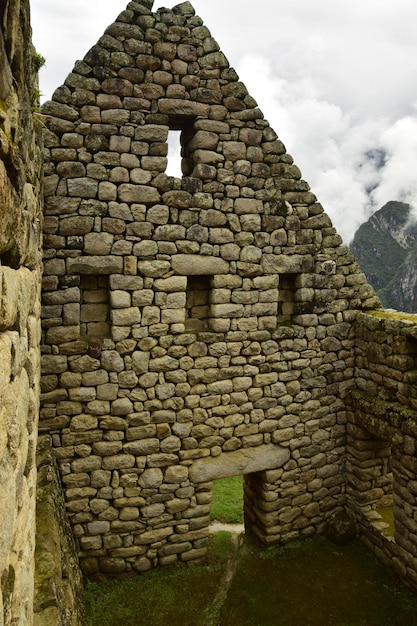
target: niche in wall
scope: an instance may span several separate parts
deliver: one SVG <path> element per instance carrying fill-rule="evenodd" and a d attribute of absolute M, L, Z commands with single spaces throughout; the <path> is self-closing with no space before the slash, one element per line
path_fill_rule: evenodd
<path fill-rule="evenodd" d="M 200 331 L 208 329 L 209 315 L 209 304 L 211 284 L 211 276 L 201 275 L 195 275 L 187 277 L 186 310 L 186 314 L 185 327 L 187 330 Z"/>
<path fill-rule="evenodd" d="M 278 298 L 278 320 L 282 322 L 290 320 L 295 311 L 295 300 L 296 280 L 297 274 L 287 273 L 279 274 L 279 283 L 278 287 L 279 291 Z"/>
<path fill-rule="evenodd" d="M 109 286 L 109 276 L 105 275 L 80 275 L 80 290 L 81 294 L 80 305 L 80 334 L 82 337 L 95 338 L 104 338 L 110 336 L 110 309 Z"/>

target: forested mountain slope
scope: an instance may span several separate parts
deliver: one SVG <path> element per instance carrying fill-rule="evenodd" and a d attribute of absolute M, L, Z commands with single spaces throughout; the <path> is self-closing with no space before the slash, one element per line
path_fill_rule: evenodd
<path fill-rule="evenodd" d="M 369 282 L 375 289 L 382 303 L 386 307 L 408 312 L 417 312 L 417 220 L 413 219 L 410 205 L 404 203 L 391 201 L 374 214 L 369 220 L 360 226 L 355 235 L 350 247 L 361 267 Z"/>

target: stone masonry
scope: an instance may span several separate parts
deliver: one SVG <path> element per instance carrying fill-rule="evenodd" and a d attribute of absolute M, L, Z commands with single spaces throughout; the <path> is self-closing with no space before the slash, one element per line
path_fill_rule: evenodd
<path fill-rule="evenodd" d="M 72 527 L 79 542 L 81 563 L 85 574 L 116 574 L 203 557 L 208 533 L 212 479 L 244 473 L 246 527 L 268 545 L 314 533 L 346 504 L 345 479 L 346 394 L 353 386 L 355 348 L 353 326 L 358 311 L 379 307 L 379 302 L 284 147 L 189 2 L 153 13 L 151 0 L 130 3 L 42 109 L 50 117 L 45 135 L 45 233 L 44 237 L 42 400 L 39 429 L 52 433 Z M 181 132 L 182 178 L 166 175 L 169 133 Z"/>
<path fill-rule="evenodd" d="M 36 449 L 39 400 L 40 342 L 41 220 L 42 216 L 40 126 L 33 118 L 31 109 L 37 98 L 37 75 L 31 43 L 28 0 L 19 1 L 5 0 L 0 4 L 0 624 L 30 626 L 32 622 L 35 528 L 36 482 Z"/>
<path fill-rule="evenodd" d="M 395 315 L 391 312 L 380 312 L 372 315 L 359 314 L 355 323 L 355 351 L 356 355 L 355 388 L 348 398 L 347 461 L 347 493 L 349 510 L 356 520 L 360 533 L 379 558 L 391 566 L 410 584 L 417 588 L 417 562 L 416 553 L 417 531 L 417 329 L 415 317 Z M 392 508 L 394 523 L 394 534 L 380 533 L 381 521 L 378 511 L 388 507 Z"/>
<path fill-rule="evenodd" d="M 267 546 L 323 531 L 327 522 L 344 511 L 351 516 L 362 539 L 409 584 L 417 588 L 417 374 L 417 318 L 383 311 L 352 257 L 273 130 L 188 2 L 152 13 L 152 1 L 131 2 L 46 104 L 43 308 L 43 335 L 40 339 L 41 134 L 34 110 L 37 98 L 36 56 L 30 43 L 28 0 L 6 0 L 0 7 L 0 431 L 0 625 L 80 624 L 83 620 L 81 580 L 76 558 L 88 576 L 117 575 L 178 562 L 195 562 L 205 555 L 213 479 L 234 475 L 245 475 L 245 526 Z M 166 175 L 169 135 L 181 135 L 181 177 Z M 43 353 L 38 488 L 35 483 L 35 455 L 39 410 L 40 341 Z M 35 525 L 37 529 L 37 593 L 33 607 Z M 73 536 L 65 537 L 66 521 L 61 483 Z M 393 516 L 393 533 L 381 519 L 383 510 Z M 55 478 L 54 463 L 59 463 L 60 481 Z M 38 519 L 35 523 L 35 495 L 38 499 Z"/>

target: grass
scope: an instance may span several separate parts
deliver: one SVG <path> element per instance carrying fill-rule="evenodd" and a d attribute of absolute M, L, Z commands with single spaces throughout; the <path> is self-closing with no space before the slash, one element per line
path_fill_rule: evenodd
<path fill-rule="evenodd" d="M 243 476 L 233 476 L 214 481 L 213 486 L 213 496 L 211 510 L 211 519 L 224 523 L 243 523 Z"/>
<path fill-rule="evenodd" d="M 367 313 L 375 317 L 387 319 L 396 319 L 408 321 L 412 322 L 417 323 L 417 313 L 409 313 L 400 311 L 386 310 L 376 310 L 374 311 L 367 311 Z"/>
<path fill-rule="evenodd" d="M 188 566 L 175 566 L 122 580 L 113 580 L 103 583 L 92 583 L 87 585 L 86 592 L 87 626 L 131 626 L 135 625 L 170 626 L 214 626 L 217 622 L 216 598 L 232 548 L 230 533 L 220 532 L 210 536 L 208 556 L 204 565 Z"/>
<path fill-rule="evenodd" d="M 240 553 L 236 573 L 229 588 L 224 582 L 233 550 L 230 532 L 220 532 L 210 535 L 207 556 L 204 564 L 191 566 L 171 566 L 123 580 L 115 580 L 87 586 L 87 626 L 219 626 L 286 626 L 303 624 L 307 626 L 400 626 L 416 623 L 417 596 L 402 584 L 389 569 L 379 563 L 371 552 L 359 540 L 339 548 L 320 536 L 265 550 L 249 536 L 245 536 Z M 215 481 L 212 511 L 212 517 L 224 522 L 235 523 L 242 521 L 243 513 L 242 476 Z"/>
<path fill-rule="evenodd" d="M 221 532 L 211 536 L 207 559 L 204 565 L 172 567 L 155 571 L 126 580 L 87 585 L 87 626 L 218 626 L 286 626 L 303 624 L 307 626 L 400 626 L 416 624 L 417 596 L 400 583 L 391 571 L 379 563 L 371 552 L 357 540 L 344 547 L 336 547 L 321 536 L 268 550 L 262 548 L 246 536 L 240 554 L 236 573 L 229 590 L 224 583 L 227 563 L 232 553 L 231 533 Z"/>
<path fill-rule="evenodd" d="M 221 613 L 219 623 L 223 626 L 283 626 L 303 624 L 310 626 L 397 626 L 416 623 L 417 597 L 413 594 L 358 541 L 343 547 L 336 547 L 319 535 L 311 539 L 292 543 L 286 546 L 269 550 L 260 550 L 258 545 L 246 541 L 239 560 L 236 574 Z"/>

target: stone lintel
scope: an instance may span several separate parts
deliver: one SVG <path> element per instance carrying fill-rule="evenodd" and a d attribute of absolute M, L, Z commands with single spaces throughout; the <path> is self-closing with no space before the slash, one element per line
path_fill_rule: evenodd
<path fill-rule="evenodd" d="M 99 274 L 103 275 L 110 274 L 123 274 L 123 257 L 112 255 L 104 256 L 85 256 L 67 259 L 67 270 L 68 274 L 87 274 L 92 275 Z"/>
<path fill-rule="evenodd" d="M 230 452 L 224 452 L 217 457 L 211 457 L 196 460 L 191 466 L 189 474 L 191 480 L 195 483 L 210 481 L 221 478 L 280 468 L 283 464 L 289 460 L 290 454 L 288 449 L 272 444 L 268 444 L 253 448 L 247 448 Z"/>
<path fill-rule="evenodd" d="M 295 274 L 312 271 L 313 267 L 313 259 L 311 255 L 277 255 L 265 254 L 262 258 L 261 263 L 262 269 L 265 274 Z"/>
<path fill-rule="evenodd" d="M 189 116 L 195 117 L 199 116 L 204 117 L 208 117 L 210 107 L 207 104 L 179 99 L 169 99 L 161 98 L 158 103 L 160 113 L 171 115 L 177 115 L 183 117 Z"/>
<path fill-rule="evenodd" d="M 225 261 L 217 257 L 213 257 L 182 254 L 184 255 L 174 255 L 172 258 L 172 267 L 175 273 L 182 276 L 197 275 L 208 275 L 229 274 L 229 264 Z"/>

